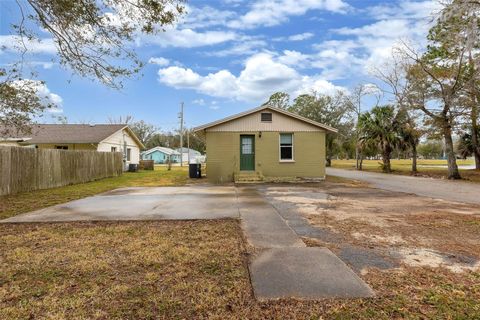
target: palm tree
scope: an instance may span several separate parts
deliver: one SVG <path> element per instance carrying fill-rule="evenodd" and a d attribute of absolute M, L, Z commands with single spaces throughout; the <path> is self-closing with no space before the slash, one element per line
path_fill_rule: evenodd
<path fill-rule="evenodd" d="M 396 119 L 397 119 L 398 128 L 401 139 L 400 144 L 400 148 L 405 151 L 410 150 L 412 157 L 412 165 L 411 174 L 414 175 L 417 173 L 417 147 L 424 132 L 420 130 L 414 120 L 405 108 L 400 108 L 397 113 Z"/>
<path fill-rule="evenodd" d="M 469 133 L 464 133 L 460 138 L 457 144 L 457 152 L 461 157 L 465 159 L 466 158 L 473 155 L 475 151 L 475 147 L 473 141 L 473 136 Z M 479 137 L 480 139 L 480 134 Z"/>
<path fill-rule="evenodd" d="M 399 145 L 401 140 L 400 131 L 400 123 L 398 115 L 393 106 L 388 105 L 384 106 L 376 106 L 369 111 L 361 115 L 359 119 L 360 140 L 366 143 L 371 143 L 377 145 L 382 154 L 382 161 L 383 163 L 382 170 L 387 173 L 391 173 L 391 165 L 390 160 L 392 151 Z"/>

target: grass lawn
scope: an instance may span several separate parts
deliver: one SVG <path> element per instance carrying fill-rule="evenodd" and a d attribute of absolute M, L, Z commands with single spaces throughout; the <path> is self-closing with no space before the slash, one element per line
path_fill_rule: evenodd
<path fill-rule="evenodd" d="M 376 292 L 377 297 L 369 299 L 328 299 L 317 301 L 302 301 L 291 299 L 259 303 L 253 296 L 247 265 L 249 250 L 245 243 L 239 222 L 235 220 L 206 221 L 84 222 L 72 223 L 0 224 L 0 319 L 273 319 L 480 319 L 480 273 L 471 271 L 456 273 L 444 268 L 400 264 L 398 268 L 383 270 L 372 268 L 360 275 Z M 323 186 L 325 191 L 334 192 L 336 201 L 330 208 L 332 217 L 315 214 L 311 221 L 314 225 L 340 232 L 348 245 L 369 248 L 392 248 L 399 245 L 383 244 L 388 235 L 399 233 L 408 244 L 434 245 L 434 249 L 443 250 L 442 244 L 448 245 L 445 251 L 479 255 L 480 217 L 459 214 L 437 217 L 424 212 L 408 220 L 398 213 L 393 217 L 383 215 L 402 209 L 407 213 L 414 209 L 404 205 L 413 199 L 400 199 L 398 195 L 377 197 L 363 184 L 343 179 L 329 177 Z M 1 197 L 1 218 L 122 187 L 183 185 L 187 182 L 186 168 L 172 168 L 173 171 L 161 170 L 127 173 L 121 177 L 101 180 L 84 184 Z M 376 228 L 357 218 L 366 216 L 366 221 L 386 220 L 389 224 Z M 308 239 L 303 239 L 309 245 L 328 246 L 336 253 L 336 245 L 327 243 L 313 243 Z M 439 209 L 419 203 L 418 208 L 436 213 Z M 336 219 L 343 212 L 358 215 Z M 354 238 L 352 234 L 366 234 L 365 238 Z"/>
<path fill-rule="evenodd" d="M 0 196 L 0 219 L 4 219 L 18 214 L 86 197 L 114 189 L 123 187 L 146 186 L 163 186 L 184 185 L 188 180 L 188 167 L 172 167 L 172 171 L 168 171 L 166 167 L 156 167 L 154 171 L 142 171 L 135 173 L 126 172 L 122 176 L 118 177 L 108 178 L 82 184 L 78 184 L 55 188 L 34 191 L 5 196 Z"/>
<path fill-rule="evenodd" d="M 402 272 L 394 270 L 369 272 L 364 278 L 379 295 L 372 299 L 361 299 L 306 301 L 291 299 L 261 303 L 254 300 L 246 264 L 246 251 L 238 222 L 231 220 L 213 221 L 176 221 L 107 223 L 72 223 L 0 225 L 0 319 L 34 319 L 38 318 L 61 319 L 298 319 L 428 319 L 478 319 L 480 315 L 480 275 L 476 273 L 461 275 L 437 269 L 411 268 Z"/>
<path fill-rule="evenodd" d="M 419 159 L 417 162 L 418 175 L 423 176 L 437 178 L 445 178 L 447 173 L 447 169 L 442 167 L 447 165 L 447 160 L 429 160 Z M 392 159 L 391 162 L 393 174 L 410 175 L 412 160 L 403 160 Z M 382 160 L 363 160 L 363 168 L 365 171 L 378 172 L 382 172 L 381 167 Z M 460 169 L 460 173 L 465 180 L 476 182 L 480 182 L 480 171 L 476 170 L 472 170 Z M 332 167 L 346 169 L 355 169 L 355 159 L 351 160 L 332 160 Z M 473 160 L 457 160 L 458 166 L 472 165 L 474 164 Z"/>

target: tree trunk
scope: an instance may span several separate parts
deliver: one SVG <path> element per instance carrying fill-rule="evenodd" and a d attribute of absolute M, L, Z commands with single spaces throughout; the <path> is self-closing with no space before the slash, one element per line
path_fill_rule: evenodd
<path fill-rule="evenodd" d="M 447 178 L 450 179 L 461 179 L 461 178 L 456 161 L 456 158 L 454 150 L 452 135 L 452 130 L 451 126 L 446 119 L 443 128 L 443 132 L 445 143 L 445 152 L 447 157 L 448 169 L 448 174 Z"/>
<path fill-rule="evenodd" d="M 361 170 L 360 158 L 360 154 L 358 146 L 356 146 L 355 152 L 356 164 L 356 168 L 357 170 Z M 357 143 L 358 145 L 358 140 Z"/>
<path fill-rule="evenodd" d="M 473 154 L 475 161 L 475 169 L 480 171 L 480 143 L 478 137 L 479 137 L 478 116 L 478 103 L 480 99 L 480 93 L 475 85 L 475 77 L 471 77 L 470 81 L 471 111 L 471 126 Z M 469 63 L 475 72 L 477 72 L 475 63 L 472 56 L 472 50 L 469 53 Z"/>
<path fill-rule="evenodd" d="M 389 145 L 385 146 L 384 145 L 382 157 L 383 165 L 382 171 L 386 173 L 391 173 L 391 164 L 390 160 L 391 156 L 391 151 Z"/>
<path fill-rule="evenodd" d="M 331 157 L 329 156 L 327 156 L 326 161 L 326 167 L 331 167 Z"/>
<path fill-rule="evenodd" d="M 472 135 L 472 141 L 473 151 L 475 162 L 475 168 L 476 170 L 480 170 L 480 142 L 478 141 L 479 133 L 480 130 L 478 126 L 478 107 L 476 103 L 476 101 L 475 100 L 472 106 L 471 117 L 472 127 L 471 131 Z"/>
<path fill-rule="evenodd" d="M 412 175 L 414 175 L 418 172 L 417 169 L 417 149 L 415 144 L 412 144 L 412 167 L 411 171 Z"/>

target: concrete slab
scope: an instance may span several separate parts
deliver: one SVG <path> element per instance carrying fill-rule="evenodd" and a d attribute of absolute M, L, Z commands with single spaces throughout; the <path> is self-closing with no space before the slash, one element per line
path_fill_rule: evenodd
<path fill-rule="evenodd" d="M 119 220 L 164 220 L 177 219 L 181 220 L 198 219 L 239 218 L 235 188 L 230 186 L 191 186 L 189 187 L 174 187 L 126 188 L 118 189 L 99 195 L 78 200 L 20 215 L 0 221 L 1 222 L 43 222 L 76 221 Z"/>
<path fill-rule="evenodd" d="M 264 198 L 253 188 L 238 188 L 238 205 L 241 218 L 241 224 L 248 242 L 255 248 L 269 248 L 292 247 L 305 247 L 304 243 L 286 223 L 271 204 Z"/>
<path fill-rule="evenodd" d="M 308 247 L 309 248 L 276 248 L 265 250 L 252 260 L 250 266 L 251 278 L 255 296 L 259 300 L 268 300 L 286 298 L 293 298 L 309 300 L 314 300 L 326 298 L 358 298 L 373 297 L 374 293 L 352 270 L 328 249 Z"/>

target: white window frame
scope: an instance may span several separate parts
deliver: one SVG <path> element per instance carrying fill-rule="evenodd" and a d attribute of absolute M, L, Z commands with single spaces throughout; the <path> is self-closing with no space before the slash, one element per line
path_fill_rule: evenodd
<path fill-rule="evenodd" d="M 280 132 L 278 138 L 278 142 L 279 158 L 279 162 L 284 162 L 288 163 L 295 162 L 295 153 L 294 144 L 295 146 L 294 137 L 294 133 L 292 132 Z M 292 158 L 290 159 L 281 159 L 281 135 L 284 134 L 290 134 L 292 137 Z"/>

